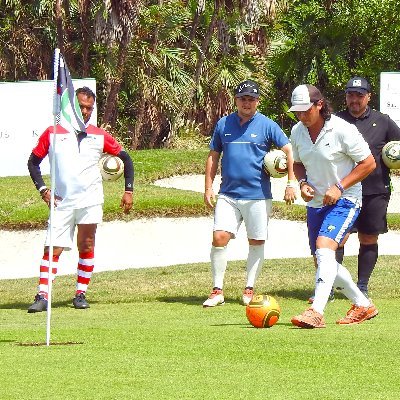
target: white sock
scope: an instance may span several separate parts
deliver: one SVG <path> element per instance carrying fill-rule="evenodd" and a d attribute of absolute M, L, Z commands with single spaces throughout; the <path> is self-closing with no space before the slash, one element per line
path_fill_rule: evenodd
<path fill-rule="evenodd" d="M 260 245 L 249 245 L 249 249 L 246 267 L 247 269 L 247 280 L 246 287 L 255 287 L 255 282 L 260 274 L 263 265 L 264 259 L 264 244 Z"/>
<path fill-rule="evenodd" d="M 214 287 L 223 288 L 224 277 L 227 265 L 227 246 L 222 247 L 218 247 L 212 246 L 210 254 L 212 274 L 213 276 L 213 283 Z"/>
<path fill-rule="evenodd" d="M 316 277 L 315 298 L 312 307 L 313 309 L 321 314 L 323 314 L 326 305 L 328 301 L 331 290 L 337 274 L 337 263 L 335 257 L 335 251 L 327 248 L 323 248 L 321 249 L 317 249 L 315 254 L 317 261 L 318 266 L 317 268 Z"/>
<path fill-rule="evenodd" d="M 339 290 L 354 304 L 358 306 L 366 307 L 370 305 L 370 301 L 360 290 L 357 286 L 352 279 L 350 272 L 341 264 L 337 263 L 338 267 L 338 272 L 334 284 L 335 287 Z"/>

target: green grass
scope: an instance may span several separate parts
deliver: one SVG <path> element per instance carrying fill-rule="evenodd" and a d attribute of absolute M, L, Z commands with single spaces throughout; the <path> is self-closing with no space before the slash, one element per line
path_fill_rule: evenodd
<path fill-rule="evenodd" d="M 105 182 L 104 187 L 105 196 L 104 215 L 104 221 L 123 220 L 127 221 L 139 218 L 154 217 L 177 217 L 210 215 L 210 211 L 204 205 L 202 195 L 194 192 L 162 188 L 152 185 L 155 180 L 178 175 L 195 174 L 204 174 L 205 162 L 208 152 L 208 148 L 192 150 L 142 150 L 131 153 L 135 166 L 135 185 L 134 208 L 129 215 L 124 215 L 119 206 L 123 188 L 122 179 L 115 182 Z M 41 200 L 29 177 L 8 177 L 0 179 L 0 229 L 23 229 L 44 228 L 48 217 L 48 209 Z M 281 202 L 274 202 L 273 218 L 303 221 L 305 217 L 305 207 L 296 205 L 288 206 Z M 389 229 L 400 230 L 400 214 L 390 214 L 388 218 Z M 49 177 L 45 177 L 47 184 L 51 185 Z"/>
<path fill-rule="evenodd" d="M 275 296 L 282 309 L 281 319 L 270 329 L 254 329 L 246 320 L 244 307 L 239 304 L 245 277 L 244 262 L 231 262 L 226 273 L 225 288 L 226 306 L 204 310 L 201 306 L 210 289 L 211 276 L 209 263 L 182 265 L 166 268 L 134 269 L 94 274 L 88 295 L 91 306 L 90 310 L 74 310 L 71 305 L 75 276 L 58 276 L 54 284 L 51 326 L 51 346 L 36 345 L 46 341 L 46 313 L 27 314 L 26 310 L 32 299 L 38 279 L 0 280 L 0 377 L 0 399 L 75 399 L 202 399 L 347 400 L 363 399 L 392 400 L 399 398 L 400 349 L 398 309 L 400 294 L 398 257 L 380 256 L 369 292 L 380 311 L 379 316 L 358 326 L 336 326 L 335 321 L 344 315 L 350 303 L 339 295 L 326 309 L 327 328 L 319 330 L 300 330 L 291 325 L 290 318 L 306 308 L 306 300 L 313 291 L 314 269 L 311 258 L 268 260 L 258 281 L 258 291 Z M 154 180 L 175 175 L 203 173 L 207 150 L 160 150 L 132 152 L 136 172 L 135 209 L 129 216 L 124 216 L 119 209 L 122 181 L 105 184 L 105 220 L 130 219 L 155 216 L 186 216 L 207 215 L 201 194 L 152 186 Z M 37 194 L 29 177 L 0 178 L 0 229 L 23 229 L 45 226 L 48 211 Z M 305 212 L 303 207 L 274 202 L 274 218 L 304 220 Z M 400 229 L 400 214 L 391 214 L 389 220 L 390 229 Z M 345 263 L 355 276 L 356 257 L 345 257 Z"/>
<path fill-rule="evenodd" d="M 210 288 L 209 264 L 180 265 L 173 267 L 95 273 L 88 297 L 92 307 L 88 310 L 74 310 L 70 303 L 74 288 L 74 276 L 58 276 L 54 286 L 52 317 L 52 346 L 32 346 L 46 341 L 46 313 L 27 314 L 26 309 L 31 301 L 36 279 L 0 281 L 1 309 L 0 315 L 1 399 L 41 399 L 47 392 L 52 399 L 86 398 L 93 399 L 279 399 L 396 399 L 400 390 L 399 375 L 400 340 L 398 333 L 398 306 L 400 290 L 393 282 L 398 282 L 400 277 L 397 257 L 380 257 L 370 292 L 380 311 L 379 317 L 358 326 L 336 326 L 335 321 L 347 311 L 349 304 L 339 293 L 335 302 L 328 304 L 326 312 L 327 328 L 319 330 L 301 330 L 291 326 L 290 317 L 306 309 L 306 300 L 313 290 L 313 265 L 310 259 L 267 260 L 257 286 L 262 292 L 272 294 L 281 305 L 282 313 L 277 325 L 269 329 L 254 329 L 246 320 L 245 309 L 239 302 L 245 274 L 243 262 L 230 262 L 226 277 L 226 306 L 205 310 L 200 306 Z M 356 258 L 350 256 L 345 260 L 354 274 Z"/>
<path fill-rule="evenodd" d="M 194 192 L 155 187 L 152 183 L 156 180 L 176 175 L 197 174 L 204 173 L 206 157 L 208 153 L 207 149 L 199 150 L 144 150 L 131 153 L 135 167 L 135 183 L 134 210 L 127 216 L 123 214 L 119 206 L 123 191 L 123 181 L 111 182 L 104 182 L 105 201 L 104 208 L 104 220 L 107 221 L 120 219 L 129 221 L 138 218 L 158 216 L 193 216 L 210 215 L 204 204 L 202 195 Z M 0 229 L 29 229 L 45 227 L 48 216 L 48 210 L 35 189 L 30 177 L 8 177 L 0 179 Z M 50 186 L 50 178 L 46 175 L 45 181 Z"/>

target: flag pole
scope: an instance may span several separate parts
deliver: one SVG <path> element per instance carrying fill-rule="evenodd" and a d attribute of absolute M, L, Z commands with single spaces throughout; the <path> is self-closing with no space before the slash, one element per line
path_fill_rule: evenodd
<path fill-rule="evenodd" d="M 52 239 L 53 233 L 53 228 L 52 224 L 54 212 L 55 188 L 55 162 L 56 154 L 55 150 L 56 142 L 57 116 L 60 111 L 60 97 L 57 91 L 58 75 L 59 70 L 60 50 L 56 47 L 54 55 L 54 71 L 53 75 L 54 77 L 53 100 L 53 141 L 52 145 L 53 149 L 52 155 L 50 173 L 51 171 L 51 191 L 50 206 L 49 229 L 49 261 L 48 284 L 48 304 L 47 311 L 46 334 L 46 345 L 50 347 L 51 326 L 52 294 L 53 272 L 53 243 Z"/>

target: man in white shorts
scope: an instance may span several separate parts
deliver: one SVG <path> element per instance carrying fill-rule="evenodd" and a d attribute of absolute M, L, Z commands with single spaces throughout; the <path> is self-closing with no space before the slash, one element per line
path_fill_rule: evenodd
<path fill-rule="evenodd" d="M 224 304 L 223 284 L 227 263 L 227 246 L 230 240 L 235 237 L 242 222 L 245 222 L 249 246 L 247 262 L 247 280 L 242 298 L 245 305 L 249 303 L 253 297 L 255 282 L 260 273 L 264 260 L 264 245 L 267 238 L 268 219 L 271 212 L 272 199 L 270 178 L 263 169 L 263 158 L 273 145 L 283 150 L 287 155 L 288 173 L 289 181 L 283 198 L 290 204 L 295 200 L 295 192 L 292 151 L 288 138 L 276 123 L 257 111 L 259 100 L 259 87 L 254 81 L 244 81 L 235 89 L 235 103 L 238 111 L 219 119 L 210 142 L 210 151 L 206 162 L 204 202 L 211 209 L 215 204 L 213 236 L 210 258 L 213 280 L 213 288 L 210 295 L 202 305 L 206 308 Z M 217 202 L 212 185 L 217 171 L 222 153 L 221 168 L 222 181 Z"/>
<path fill-rule="evenodd" d="M 362 194 L 360 181 L 375 169 L 375 162 L 368 145 L 356 127 L 337 117 L 332 115 L 327 101 L 315 86 L 306 84 L 296 87 L 292 94 L 292 107 L 288 110 L 294 112 L 299 121 L 292 129 L 291 142 L 293 147 L 294 171 L 299 182 L 302 199 L 307 202 L 307 223 L 310 248 L 317 266 L 315 296 L 312 306 L 303 313 L 292 318 L 292 323 L 301 328 L 322 328 L 326 326 L 323 314 L 333 285 L 352 301 L 352 306 L 344 318 L 336 322 L 342 325 L 357 324 L 375 317 L 379 312 L 372 302 L 364 295 L 353 281 L 348 270 L 335 260 L 335 252 L 339 246 L 343 246 L 360 211 Z"/>
<path fill-rule="evenodd" d="M 53 256 L 52 261 L 52 273 L 54 278 L 57 272 L 57 263 L 62 252 L 71 249 L 75 230 L 77 226 L 77 244 L 79 255 L 75 296 L 72 302 L 75 309 L 83 309 L 90 308 L 85 296 L 93 272 L 95 260 L 94 253 L 97 224 L 102 221 L 103 211 L 102 207 L 104 200 L 102 182 L 98 162 L 103 153 L 108 153 L 120 157 L 124 164 L 125 190 L 121 200 L 121 208 L 128 214 L 133 204 L 133 188 L 134 168 L 130 156 L 114 138 L 104 130 L 93 125 L 89 124 L 95 101 L 95 94 L 87 87 L 77 89 L 76 93 L 87 132 L 70 132 L 58 124 L 56 128 L 55 191 L 55 206 L 51 221 L 52 229 Z M 43 201 L 50 206 L 51 192 L 45 184 L 40 171 L 40 163 L 49 154 L 50 162 L 54 154 L 54 126 L 45 129 L 29 158 L 28 167 L 32 179 Z M 39 287 L 34 302 L 28 309 L 29 314 L 47 310 L 48 302 L 49 270 L 49 226 L 46 238 L 44 252 L 40 267 Z"/>

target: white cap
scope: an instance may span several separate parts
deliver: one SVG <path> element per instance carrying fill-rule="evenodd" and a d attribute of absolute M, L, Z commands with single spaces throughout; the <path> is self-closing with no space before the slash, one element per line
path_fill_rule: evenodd
<path fill-rule="evenodd" d="M 307 84 L 303 84 L 298 86 L 293 90 L 291 98 L 292 107 L 287 111 L 306 111 L 311 108 L 314 103 L 322 99 L 323 97 L 321 93 L 315 86 Z"/>

